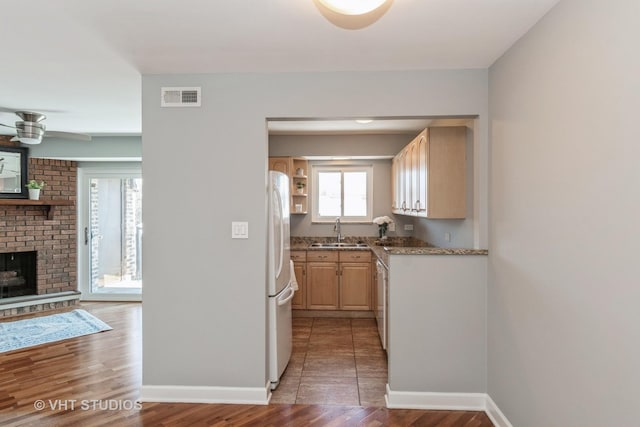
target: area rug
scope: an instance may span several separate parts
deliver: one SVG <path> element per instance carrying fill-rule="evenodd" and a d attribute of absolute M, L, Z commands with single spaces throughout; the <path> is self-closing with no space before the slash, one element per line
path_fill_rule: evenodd
<path fill-rule="evenodd" d="M 0 353 L 51 342 L 95 333 L 112 329 L 109 325 L 85 311 L 86 310 L 77 309 L 70 312 L 38 317 L 10 322 L 0 322 Z"/>

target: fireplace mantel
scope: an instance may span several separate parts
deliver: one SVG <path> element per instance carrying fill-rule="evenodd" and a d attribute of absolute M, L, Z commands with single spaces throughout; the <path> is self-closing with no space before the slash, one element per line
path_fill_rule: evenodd
<path fill-rule="evenodd" d="M 54 219 L 55 211 L 55 206 L 71 206 L 75 205 L 75 200 L 40 200 L 18 199 L 0 199 L 0 206 L 45 206 L 47 214 L 47 219 L 50 220 Z"/>

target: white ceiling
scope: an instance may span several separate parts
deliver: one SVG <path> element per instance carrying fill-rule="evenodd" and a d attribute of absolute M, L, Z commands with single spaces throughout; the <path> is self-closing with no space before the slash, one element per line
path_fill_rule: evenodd
<path fill-rule="evenodd" d="M 428 127 L 466 126 L 473 127 L 473 117 L 446 118 L 442 117 L 413 117 L 411 118 L 377 118 L 325 119 L 283 119 L 271 120 L 267 122 L 269 135 L 303 135 L 332 134 L 336 135 L 351 134 L 408 134 L 413 135 Z M 361 123 L 356 120 L 373 120 L 367 123 Z"/>
<path fill-rule="evenodd" d="M 317 10 L 312 0 L 34 0 L 24 1 L 0 0 L 0 12 L 4 18 L 0 30 L 3 64 L 0 70 L 0 107 L 47 111 L 47 129 L 98 134 L 135 134 L 141 131 L 141 74 L 289 71 L 391 70 L 487 68 L 550 9 L 559 0 L 396 0 L 385 16 L 371 26 L 360 30 L 346 30 L 332 25 Z M 0 123 L 12 124 L 16 117 L 8 113 L 0 113 Z"/>

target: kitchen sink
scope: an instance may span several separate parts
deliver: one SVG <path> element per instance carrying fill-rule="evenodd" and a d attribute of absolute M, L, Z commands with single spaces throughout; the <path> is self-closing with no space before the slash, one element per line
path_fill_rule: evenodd
<path fill-rule="evenodd" d="M 368 246 L 367 244 L 363 243 L 346 243 L 342 242 L 338 243 L 337 242 L 334 242 L 330 243 L 312 243 L 309 247 L 316 248 L 367 248 Z"/>

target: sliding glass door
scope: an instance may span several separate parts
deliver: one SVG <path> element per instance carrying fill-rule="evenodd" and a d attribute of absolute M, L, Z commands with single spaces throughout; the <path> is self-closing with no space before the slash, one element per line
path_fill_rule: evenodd
<path fill-rule="evenodd" d="M 80 169 L 80 184 L 82 188 L 82 219 L 81 240 L 82 266 L 79 278 L 84 299 L 107 300 L 140 300 L 142 292 L 142 217 L 141 213 L 142 193 L 142 180 L 139 169 L 92 167 Z"/>

